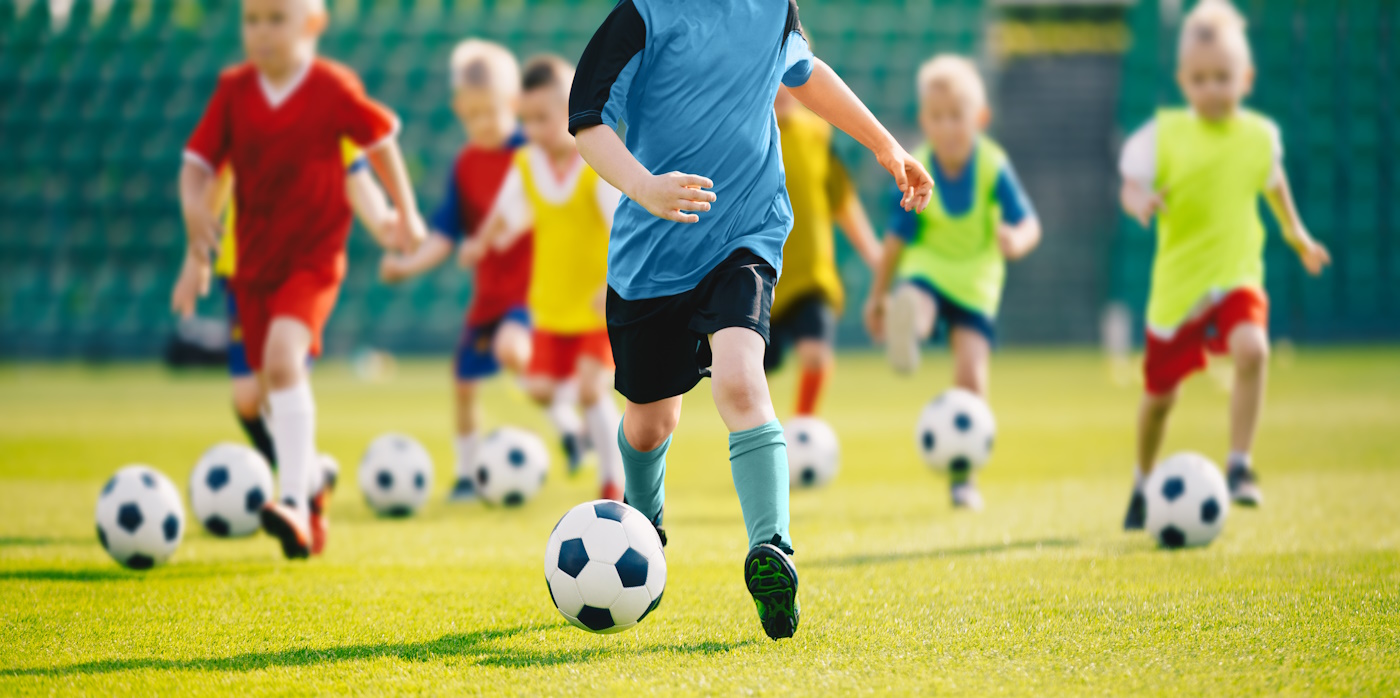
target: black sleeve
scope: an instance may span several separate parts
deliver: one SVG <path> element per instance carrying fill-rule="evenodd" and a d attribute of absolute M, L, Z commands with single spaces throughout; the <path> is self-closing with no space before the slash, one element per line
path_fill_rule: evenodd
<path fill-rule="evenodd" d="M 798 6 L 796 0 L 789 0 L 788 10 L 784 29 L 780 45 L 784 45 L 791 33 L 795 31 L 806 37 L 802 30 L 799 14 Z"/>
<path fill-rule="evenodd" d="M 646 25 L 632 0 L 622 0 L 612 11 L 588 43 L 579 61 L 570 93 L 569 106 L 570 115 L 569 130 L 573 134 L 584 128 L 604 123 L 602 115 L 613 86 L 622 71 L 635 55 L 644 49 L 646 41 Z"/>

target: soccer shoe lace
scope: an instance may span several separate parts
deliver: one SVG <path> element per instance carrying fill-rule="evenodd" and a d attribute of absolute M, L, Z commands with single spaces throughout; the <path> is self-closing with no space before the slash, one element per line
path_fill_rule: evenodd
<path fill-rule="evenodd" d="M 800 610 L 797 597 L 798 577 L 790 558 L 793 553 L 792 549 L 782 543 L 780 536 L 775 535 L 771 542 L 758 545 L 749 551 L 744 564 L 746 586 L 754 601 L 762 625 L 766 634 L 775 640 L 792 637 L 795 633 L 800 619 Z"/>

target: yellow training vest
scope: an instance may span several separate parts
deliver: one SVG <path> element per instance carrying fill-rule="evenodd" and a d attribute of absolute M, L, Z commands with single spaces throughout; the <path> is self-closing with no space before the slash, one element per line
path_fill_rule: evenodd
<path fill-rule="evenodd" d="M 534 250 L 531 282 L 528 299 L 532 323 L 541 330 L 556 334 L 581 334 L 607 328 L 605 318 L 595 308 L 595 298 L 606 286 L 609 228 L 597 202 L 598 175 L 589 165 L 583 164 L 569 198 L 562 203 L 553 203 L 543 198 L 537 185 L 537 177 L 554 177 L 552 172 L 533 172 L 531 165 L 532 147 L 518 149 L 513 161 L 522 178 L 525 194 L 533 212 L 534 224 Z"/>
<path fill-rule="evenodd" d="M 782 152 L 787 186 L 794 215 L 793 227 L 783 248 L 783 271 L 774 294 L 772 317 L 780 317 L 797 301 L 814 294 L 819 295 L 839 313 L 845 299 L 836 261 L 833 215 L 845 201 L 852 186 L 843 166 L 832 151 L 832 126 L 803 107 L 795 107 L 792 112 L 779 119 Z"/>

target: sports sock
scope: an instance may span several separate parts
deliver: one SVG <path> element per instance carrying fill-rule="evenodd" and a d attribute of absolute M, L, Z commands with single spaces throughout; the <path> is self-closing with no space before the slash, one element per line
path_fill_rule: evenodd
<path fill-rule="evenodd" d="M 315 444 L 315 406 L 309 382 L 303 381 L 293 387 L 269 392 L 268 399 L 270 409 L 269 424 L 279 461 L 279 488 L 283 501 L 297 511 L 304 518 L 308 512 L 308 498 L 312 468 L 318 467 Z"/>
<path fill-rule="evenodd" d="M 326 473 L 322 456 L 317 452 L 313 458 L 307 471 L 307 478 L 308 486 L 307 488 L 308 496 L 313 497 L 321 493 L 326 484 Z"/>
<path fill-rule="evenodd" d="M 1142 487 L 1145 477 L 1142 467 L 1139 465 L 1134 465 L 1134 488 L 1139 489 Z"/>
<path fill-rule="evenodd" d="M 573 435 L 576 439 L 583 428 L 582 422 L 577 412 L 578 400 L 578 389 L 577 382 L 572 380 L 559 384 L 556 388 L 551 402 L 546 411 L 551 423 L 561 436 Z"/>
<path fill-rule="evenodd" d="M 1228 456 L 1227 467 L 1231 469 L 1236 468 L 1241 468 L 1246 470 L 1250 469 L 1252 460 L 1250 452 L 1243 452 L 1231 451 Z"/>
<path fill-rule="evenodd" d="M 750 548 L 769 542 L 776 533 L 789 548 L 793 545 L 789 533 L 789 477 L 786 444 L 780 422 L 776 419 L 748 430 L 733 432 L 729 435 L 731 469 L 748 533 Z"/>
<path fill-rule="evenodd" d="M 818 369 L 804 368 L 800 374 L 796 414 L 800 416 L 806 416 L 815 414 L 827 373 L 825 368 Z"/>
<path fill-rule="evenodd" d="M 277 459 L 271 435 L 268 430 L 267 424 L 263 416 L 260 414 L 249 419 L 238 414 L 238 419 L 248 439 L 252 445 L 267 461 L 273 470 L 277 471 Z"/>
<path fill-rule="evenodd" d="M 665 455 L 671 444 L 671 437 L 652 451 L 638 451 L 627 442 L 623 425 L 624 416 L 618 423 L 616 440 L 625 474 L 625 495 L 627 503 L 635 508 L 653 522 L 661 512 L 664 502 Z"/>
<path fill-rule="evenodd" d="M 473 480 L 475 463 L 480 439 L 476 432 L 464 435 L 460 434 L 455 437 L 454 442 L 456 461 L 455 474 L 458 479 Z"/>
<path fill-rule="evenodd" d="M 597 447 L 600 483 L 606 484 L 610 482 L 621 485 L 625 482 L 622 456 L 616 439 L 609 438 L 618 432 L 619 418 L 616 406 L 610 396 L 603 396 L 597 403 L 585 409 L 584 419 L 590 439 Z"/>

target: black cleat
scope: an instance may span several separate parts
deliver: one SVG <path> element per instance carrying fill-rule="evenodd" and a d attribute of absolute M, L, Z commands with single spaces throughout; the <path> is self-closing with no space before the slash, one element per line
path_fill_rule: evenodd
<path fill-rule="evenodd" d="M 1145 498 L 1140 488 L 1135 486 L 1133 490 L 1129 506 L 1124 520 L 1123 527 L 1125 531 L 1143 530 L 1145 527 L 1146 505 Z"/>
<path fill-rule="evenodd" d="M 760 544 L 749 551 L 744 564 L 744 573 L 746 586 L 754 601 L 765 633 L 773 640 L 793 637 L 798 626 L 800 614 L 797 596 L 798 576 L 790 557 L 792 550 L 781 543 L 781 536 L 775 535 L 770 543 Z"/>
<path fill-rule="evenodd" d="M 462 477 L 457 479 L 451 491 L 448 496 L 448 501 L 458 503 L 478 501 L 478 494 L 475 482 L 471 477 Z"/>
<path fill-rule="evenodd" d="M 667 537 L 665 529 L 661 523 L 664 511 L 664 507 L 661 513 L 660 511 L 654 520 L 651 521 L 660 540 L 663 547 L 665 547 L 667 543 Z"/>
<path fill-rule="evenodd" d="M 567 470 L 571 476 L 577 473 L 581 466 L 585 452 L 583 443 L 579 435 L 571 433 L 566 433 L 561 438 L 561 448 L 566 456 Z"/>
<path fill-rule="evenodd" d="M 270 535 L 279 540 L 286 559 L 304 559 L 310 556 L 312 546 L 311 533 L 306 524 L 302 523 L 294 509 L 288 505 L 276 503 L 265 505 L 260 514 L 260 519 L 263 529 Z"/>
<path fill-rule="evenodd" d="M 1232 500 L 1241 506 L 1256 507 L 1261 505 L 1263 497 L 1257 482 L 1257 477 L 1252 469 L 1246 466 L 1235 465 L 1230 467 L 1227 474 L 1227 480 Z"/>

